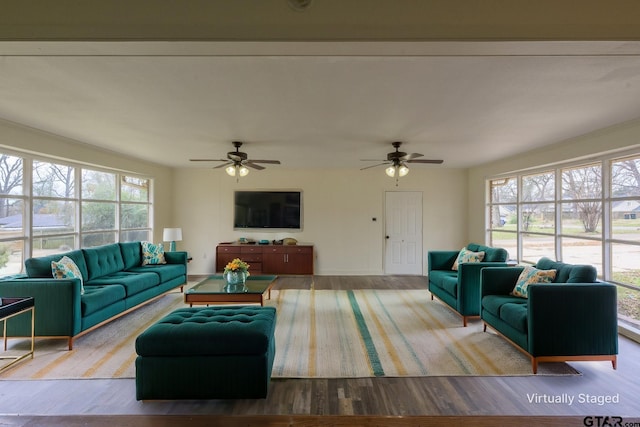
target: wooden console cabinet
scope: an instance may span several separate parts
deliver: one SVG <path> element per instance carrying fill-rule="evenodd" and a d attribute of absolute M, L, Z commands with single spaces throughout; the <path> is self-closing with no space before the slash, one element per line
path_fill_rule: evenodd
<path fill-rule="evenodd" d="M 252 274 L 313 275 L 313 266 L 314 252 L 313 245 L 271 245 L 243 244 L 222 244 L 217 246 L 216 251 L 216 271 L 219 272 L 223 271 L 226 264 L 235 258 L 239 258 L 250 264 L 250 271 Z"/>

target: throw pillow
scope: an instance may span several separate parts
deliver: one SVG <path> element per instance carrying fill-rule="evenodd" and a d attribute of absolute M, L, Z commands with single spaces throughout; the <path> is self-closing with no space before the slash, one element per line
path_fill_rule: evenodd
<path fill-rule="evenodd" d="M 530 266 L 525 266 L 518 278 L 515 286 L 511 293 L 512 295 L 524 298 L 528 298 L 528 286 L 532 284 L 548 283 L 552 283 L 556 276 L 557 270 L 553 269 L 549 270 L 540 270 Z"/>
<path fill-rule="evenodd" d="M 476 252 L 471 251 L 465 248 L 462 248 L 457 257 L 451 269 L 457 271 L 459 264 L 464 263 L 476 262 L 480 262 L 484 259 L 485 253 L 484 251 Z"/>
<path fill-rule="evenodd" d="M 166 261 L 162 244 L 155 244 L 148 242 L 142 242 L 142 265 L 149 265 L 166 264 Z"/>
<path fill-rule="evenodd" d="M 79 278 L 81 283 L 81 295 L 84 294 L 83 278 L 81 273 L 79 269 L 73 260 L 67 256 L 63 256 L 59 261 L 52 261 L 51 266 L 53 277 L 56 279 L 60 279 Z"/>

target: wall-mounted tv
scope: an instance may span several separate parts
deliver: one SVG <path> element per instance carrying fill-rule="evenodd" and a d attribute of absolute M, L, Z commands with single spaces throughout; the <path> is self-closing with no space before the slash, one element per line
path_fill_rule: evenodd
<path fill-rule="evenodd" d="M 234 196 L 234 228 L 241 229 L 302 229 L 302 202 L 301 191 L 269 191 L 235 191 Z"/>

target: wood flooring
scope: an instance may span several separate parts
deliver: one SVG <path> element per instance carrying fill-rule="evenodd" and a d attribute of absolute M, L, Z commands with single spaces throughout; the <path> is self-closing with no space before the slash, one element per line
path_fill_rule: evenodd
<path fill-rule="evenodd" d="M 139 402 L 135 400 L 135 379 L 28 381 L 0 380 L 0 426 L 89 426 L 93 427 L 138 426 L 349 426 L 556 426 L 615 425 L 640 427 L 640 344 L 620 336 L 619 369 L 613 370 L 608 362 L 570 362 L 583 375 L 554 377 L 531 376 L 517 377 L 448 377 L 321 379 L 273 379 L 268 397 L 264 399 L 195 401 L 159 401 Z M 426 278 L 414 276 L 290 276 L 279 278 L 273 289 L 426 289 Z M 615 403 L 598 403 L 598 399 L 615 399 Z"/>

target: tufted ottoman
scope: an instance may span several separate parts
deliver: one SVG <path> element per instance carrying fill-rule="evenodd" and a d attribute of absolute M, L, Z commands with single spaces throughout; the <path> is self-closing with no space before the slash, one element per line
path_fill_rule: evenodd
<path fill-rule="evenodd" d="M 267 395 L 275 353 L 275 341 L 274 336 L 276 312 L 274 307 L 236 306 L 232 307 L 183 308 L 174 311 L 157 322 L 137 337 L 135 345 L 138 356 L 136 360 L 136 400 L 165 399 L 208 399 L 263 398 Z"/>

